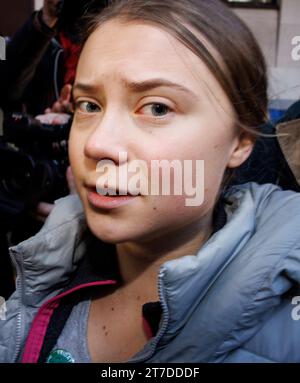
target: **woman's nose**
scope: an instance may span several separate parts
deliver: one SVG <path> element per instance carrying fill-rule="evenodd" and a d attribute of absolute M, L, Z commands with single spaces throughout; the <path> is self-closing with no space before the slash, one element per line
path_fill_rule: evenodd
<path fill-rule="evenodd" d="M 105 116 L 98 124 L 87 138 L 84 149 L 85 156 L 96 161 L 99 161 L 103 159 L 109 159 L 113 161 L 117 164 L 119 163 L 119 153 L 128 151 L 128 134 L 125 129 L 124 122 L 121 122 L 121 118 L 115 118 L 112 116 Z"/>

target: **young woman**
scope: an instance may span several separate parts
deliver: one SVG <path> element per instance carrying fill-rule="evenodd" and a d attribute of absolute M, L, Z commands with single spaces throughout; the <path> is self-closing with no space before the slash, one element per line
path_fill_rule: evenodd
<path fill-rule="evenodd" d="M 219 1 L 183 0 L 122 0 L 114 2 L 92 20 L 79 62 L 73 93 L 75 112 L 70 139 L 70 158 L 79 197 L 71 196 L 59 201 L 39 234 L 10 250 L 18 271 L 17 290 L 7 303 L 6 321 L 0 321 L 0 360 L 8 362 L 127 362 L 300 362 L 300 325 L 297 308 L 297 292 L 300 280 L 300 196 L 296 193 L 283 191 L 272 185 L 245 184 L 225 190 L 228 176 L 249 157 L 260 125 L 267 120 L 267 85 L 264 59 L 252 35 L 243 23 Z M 149 169 L 154 161 L 205 161 L 203 202 L 195 206 L 186 206 L 186 195 L 141 193 L 137 195 L 102 196 L 98 189 L 109 186 L 99 181 L 98 164 L 107 160 L 110 168 L 119 173 L 136 160 L 143 160 Z M 123 186 L 117 183 L 112 186 L 121 194 Z M 200 175 L 194 168 L 193 181 Z M 126 160 L 119 153 L 127 153 Z"/>

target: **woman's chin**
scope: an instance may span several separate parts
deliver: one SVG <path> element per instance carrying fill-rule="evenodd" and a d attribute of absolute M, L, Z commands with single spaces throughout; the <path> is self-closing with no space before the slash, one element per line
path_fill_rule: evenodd
<path fill-rule="evenodd" d="M 104 224 L 100 225 L 94 222 L 89 222 L 89 219 L 88 221 L 88 226 L 93 235 L 98 238 L 104 242 L 114 244 L 130 241 L 132 240 L 130 234 L 126 228 L 118 228 L 117 225 L 110 225 Z"/>

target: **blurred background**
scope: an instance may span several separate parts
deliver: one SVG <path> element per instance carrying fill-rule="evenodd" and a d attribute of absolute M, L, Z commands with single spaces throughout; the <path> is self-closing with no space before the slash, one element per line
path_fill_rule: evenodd
<path fill-rule="evenodd" d="M 295 36 L 300 36 L 300 0 L 268 0 L 254 1 L 252 0 L 228 1 L 236 13 L 243 19 L 253 32 L 260 44 L 266 57 L 269 68 L 269 73 L 270 87 L 269 91 L 271 112 L 275 118 L 293 103 L 300 98 L 300 61 L 293 60 L 291 53 L 293 49 L 292 40 Z"/>
<path fill-rule="evenodd" d="M 293 37 L 300 36 L 300 0 L 225 0 L 234 10 L 249 26 L 258 40 L 265 54 L 269 66 L 270 86 L 269 94 L 270 96 L 270 107 L 272 115 L 275 119 L 294 102 L 300 98 L 300 61 L 296 61 L 292 59 L 291 52 L 293 48 L 292 43 Z M 34 10 L 40 9 L 43 5 L 43 0 L 0 0 L 0 35 L 5 36 L 10 36 L 15 33 Z"/>

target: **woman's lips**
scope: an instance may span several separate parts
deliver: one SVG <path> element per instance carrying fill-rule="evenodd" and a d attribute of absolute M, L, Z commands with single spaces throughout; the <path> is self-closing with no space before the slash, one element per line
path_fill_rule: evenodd
<path fill-rule="evenodd" d="M 89 203 L 94 207 L 102 209 L 112 209 L 129 204 L 139 196 L 125 195 L 127 196 L 105 196 L 101 194 L 97 193 L 96 188 L 92 188 L 88 187 L 87 190 L 87 198 Z"/>

